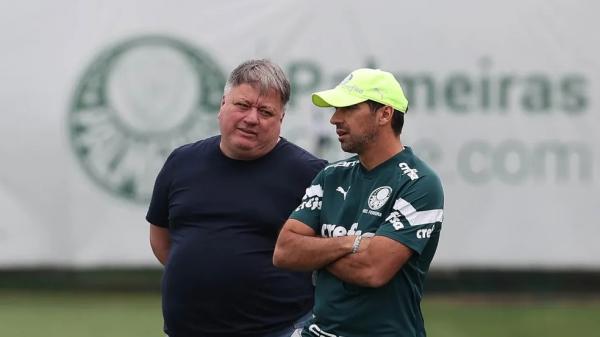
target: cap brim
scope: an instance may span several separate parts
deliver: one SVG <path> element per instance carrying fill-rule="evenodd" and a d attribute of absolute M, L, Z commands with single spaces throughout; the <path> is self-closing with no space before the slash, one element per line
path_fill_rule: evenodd
<path fill-rule="evenodd" d="M 319 107 L 344 107 L 360 103 L 366 101 L 367 99 L 351 95 L 342 90 L 338 88 L 317 92 L 312 94 L 312 100 L 313 104 Z"/>

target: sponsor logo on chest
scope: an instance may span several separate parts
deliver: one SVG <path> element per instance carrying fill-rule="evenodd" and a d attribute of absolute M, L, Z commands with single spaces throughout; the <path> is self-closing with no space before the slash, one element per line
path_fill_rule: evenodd
<path fill-rule="evenodd" d="M 332 224 L 323 224 L 321 228 L 321 237 L 339 237 L 355 235 L 361 235 L 363 231 L 357 230 L 359 224 L 354 222 L 348 230 L 343 226 Z"/>

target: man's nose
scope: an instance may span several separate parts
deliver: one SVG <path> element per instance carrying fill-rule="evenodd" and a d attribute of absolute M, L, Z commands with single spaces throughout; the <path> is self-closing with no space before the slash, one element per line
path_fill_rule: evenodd
<path fill-rule="evenodd" d="M 247 123 L 252 124 L 257 124 L 259 121 L 258 117 L 258 113 L 259 113 L 257 108 L 252 107 L 252 108 L 249 109 L 244 117 L 244 121 Z"/>
<path fill-rule="evenodd" d="M 330 123 L 334 125 L 341 123 L 341 118 L 340 109 L 338 108 L 336 108 L 333 114 L 330 119 Z"/>

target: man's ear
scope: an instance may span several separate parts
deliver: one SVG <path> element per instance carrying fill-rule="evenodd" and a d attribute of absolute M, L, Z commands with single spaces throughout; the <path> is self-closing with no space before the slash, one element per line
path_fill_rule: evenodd
<path fill-rule="evenodd" d="M 221 117 L 222 107 L 224 106 L 225 102 L 225 97 L 223 94 L 221 101 L 220 108 L 217 114 L 217 118 L 219 121 Z"/>
<path fill-rule="evenodd" d="M 394 109 L 390 106 L 385 106 L 381 108 L 380 107 L 379 125 L 385 125 L 389 123 L 391 123 L 394 112 Z"/>

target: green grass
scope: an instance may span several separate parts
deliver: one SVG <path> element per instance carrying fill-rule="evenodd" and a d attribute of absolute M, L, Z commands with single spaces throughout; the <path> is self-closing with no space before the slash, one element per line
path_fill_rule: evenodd
<path fill-rule="evenodd" d="M 72 293 L 62 292 L 16 292 L 0 291 L 0 336 L 13 337 L 135 337 L 164 337 L 162 331 L 162 317 L 160 311 L 160 296 L 155 293 L 87 293 L 78 292 Z"/>
<path fill-rule="evenodd" d="M 533 300 L 511 299 L 510 296 L 499 301 L 495 299 L 491 301 L 483 299 L 472 301 L 464 298 L 454 299 L 431 298 L 424 301 L 423 306 L 428 336 L 433 337 L 566 337 L 595 336 L 600 335 L 600 301 L 580 300 Z"/>
<path fill-rule="evenodd" d="M 160 312 L 160 296 L 156 293 L 79 292 L 17 291 L 0 290 L 0 336 L 17 337 L 164 337 L 161 332 L 162 320 Z M 436 297 L 430 296 L 422 303 L 429 337 L 578 337 L 599 335 L 600 323 L 600 301 L 550 300 L 542 301 L 538 300 L 530 301 L 503 299 L 490 301 L 485 299 L 472 300 L 464 297 Z"/>

